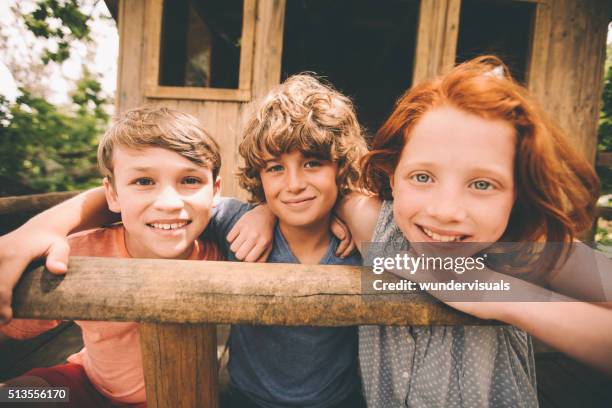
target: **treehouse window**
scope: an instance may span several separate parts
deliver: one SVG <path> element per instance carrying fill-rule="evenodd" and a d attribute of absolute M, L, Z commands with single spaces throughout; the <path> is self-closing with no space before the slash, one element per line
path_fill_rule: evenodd
<path fill-rule="evenodd" d="M 290 0 L 286 4 L 281 72 L 283 80 L 293 74 L 310 71 L 325 78 L 336 88 L 352 98 L 356 106 L 360 123 L 374 132 L 391 111 L 395 100 L 411 85 L 416 39 L 416 32 L 420 3 L 416 0 L 388 0 L 375 2 L 363 0 Z"/>
<path fill-rule="evenodd" d="M 462 0 L 457 49 L 457 62 L 462 62 L 478 55 L 493 54 L 501 58 L 508 66 L 514 78 L 520 82 L 525 82 L 530 46 L 532 26 L 535 9 L 535 4 L 530 2 L 507 0 Z"/>
<path fill-rule="evenodd" d="M 149 7 L 147 23 L 150 31 L 151 45 L 149 49 L 150 61 L 148 80 L 147 97 L 156 98 L 246 100 L 250 99 L 251 66 L 254 32 L 255 0 L 152 0 Z"/>

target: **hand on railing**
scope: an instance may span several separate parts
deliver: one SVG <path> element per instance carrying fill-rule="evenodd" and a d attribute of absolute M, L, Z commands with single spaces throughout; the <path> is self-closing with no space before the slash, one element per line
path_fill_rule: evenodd
<path fill-rule="evenodd" d="M 26 224 L 10 233 L 0 237 L 0 324 L 6 323 L 12 319 L 12 312 L 11 305 L 13 289 L 30 262 L 42 257 L 46 257 L 46 267 L 51 273 L 62 274 L 66 272 L 69 253 L 69 247 L 65 236 L 42 230 Z"/>

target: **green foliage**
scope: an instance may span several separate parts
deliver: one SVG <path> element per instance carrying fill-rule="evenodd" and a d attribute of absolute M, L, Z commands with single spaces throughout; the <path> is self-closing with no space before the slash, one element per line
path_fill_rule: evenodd
<path fill-rule="evenodd" d="M 70 42 L 75 40 L 90 41 L 90 32 L 87 22 L 89 17 L 81 12 L 77 0 L 66 0 L 62 1 L 54 0 L 38 0 L 37 7 L 32 13 L 23 16 L 26 25 L 31 32 L 38 37 L 57 40 L 57 50 L 46 49 L 42 60 L 46 64 L 50 61 L 54 61 L 60 63 L 68 59 L 70 55 Z M 53 19 L 57 19 L 61 23 L 59 27 L 55 27 L 49 22 Z"/>
<path fill-rule="evenodd" d="M 601 151 L 612 152 L 612 65 L 607 67 L 607 69 L 604 80 L 604 86 L 602 98 L 602 108 L 600 113 L 600 117 L 598 135 L 598 150 Z M 610 168 L 598 167 L 597 170 L 601 180 L 602 194 L 608 194 L 612 193 L 612 171 Z"/>
<path fill-rule="evenodd" d="M 83 76 L 77 83 L 68 106 L 57 106 L 31 92 L 26 84 L 20 88 L 22 94 L 13 104 L 0 95 L 0 186 L 0 195 L 82 189 L 101 184 L 96 164 L 96 153 L 98 137 L 106 127 L 109 119 L 105 109 L 111 101 L 104 97 L 99 80 L 84 69 Z M 36 7 L 31 14 L 20 14 L 26 26 L 38 38 L 55 40 L 58 49 L 46 49 L 41 58 L 43 63 L 62 63 L 70 57 L 71 43 L 76 41 L 87 42 L 91 41 L 88 23 L 90 17 L 82 12 L 77 0 L 37 0 Z"/>
<path fill-rule="evenodd" d="M 607 228 L 598 225 L 596 228 L 595 238 L 595 242 L 596 242 L 601 245 L 606 246 L 612 246 L 612 231 L 611 231 Z"/>
<path fill-rule="evenodd" d="M 0 178 L 35 191 L 45 192 L 87 188 L 101 183 L 96 166 L 96 150 L 98 137 L 106 127 L 108 116 L 102 107 L 109 102 L 101 96 L 100 83 L 87 74 L 77 83 L 77 88 L 72 96 L 73 106 L 64 110 L 40 98 L 33 96 L 25 89 L 21 89 L 22 94 L 13 105 L 0 95 Z"/>

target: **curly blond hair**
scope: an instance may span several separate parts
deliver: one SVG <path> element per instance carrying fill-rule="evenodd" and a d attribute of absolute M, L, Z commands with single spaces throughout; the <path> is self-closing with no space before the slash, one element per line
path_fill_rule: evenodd
<path fill-rule="evenodd" d="M 173 109 L 162 107 L 145 106 L 129 110 L 116 117 L 114 122 L 100 139 L 97 155 L 99 167 L 103 175 L 113 181 L 113 151 L 116 146 L 122 146 L 130 148 L 158 147 L 173 151 L 200 166 L 210 166 L 214 181 L 219 173 L 221 164 L 221 158 L 219 148 L 217 144 L 195 117 Z"/>
<path fill-rule="evenodd" d="M 250 201 L 254 203 L 264 202 L 265 198 L 260 173 L 269 159 L 296 150 L 307 156 L 312 156 L 338 163 L 337 184 L 341 195 L 353 190 L 360 176 L 359 161 L 368 150 L 352 104 L 350 99 L 311 75 L 299 74 L 291 77 L 268 93 L 265 97 L 252 103 L 247 111 L 243 131 L 243 138 L 238 151 L 245 163 L 237 172 L 240 185 L 251 194 Z"/>

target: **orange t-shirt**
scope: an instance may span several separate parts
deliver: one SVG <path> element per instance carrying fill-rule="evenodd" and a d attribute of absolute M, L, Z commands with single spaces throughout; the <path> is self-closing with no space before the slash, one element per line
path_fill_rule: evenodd
<path fill-rule="evenodd" d="M 68 357 L 69 362 L 82 365 L 91 382 L 102 394 L 115 401 L 125 403 L 140 403 L 146 400 L 138 327 L 138 323 L 124 322 L 76 321 L 82 330 L 84 348 L 79 352 Z M 71 256 L 87 256 L 129 258 L 124 239 L 124 228 L 120 225 L 111 227 L 86 231 L 69 236 Z M 58 325 L 61 321 L 15 319 L 7 325 L 0 328 L 6 335 L 15 338 L 31 338 Z M 221 255 L 216 245 L 211 242 L 196 241 L 193 251 L 188 260 L 221 260 Z"/>

